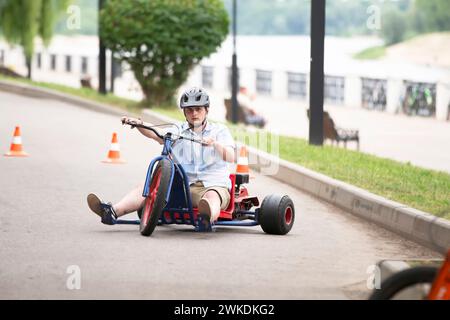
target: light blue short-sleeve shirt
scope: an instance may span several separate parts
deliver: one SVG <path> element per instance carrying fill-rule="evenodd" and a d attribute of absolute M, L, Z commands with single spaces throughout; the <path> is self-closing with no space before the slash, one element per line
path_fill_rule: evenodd
<path fill-rule="evenodd" d="M 194 183 L 198 181 L 202 181 L 205 187 L 219 186 L 231 189 L 231 182 L 229 177 L 230 173 L 229 163 L 223 160 L 221 156 L 213 146 L 205 146 L 198 143 L 187 140 L 177 140 L 172 147 L 172 154 L 175 162 L 182 165 L 189 179 L 190 184 Z M 201 133 L 196 133 L 191 130 L 187 122 L 182 123 L 180 126 L 180 135 L 198 139 L 213 138 L 224 146 L 235 148 L 235 143 L 228 128 L 224 125 L 210 122 L 208 121 L 204 129 Z"/>

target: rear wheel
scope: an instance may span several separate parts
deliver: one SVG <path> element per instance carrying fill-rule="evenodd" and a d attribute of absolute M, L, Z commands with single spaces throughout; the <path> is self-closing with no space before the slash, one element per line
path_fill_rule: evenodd
<path fill-rule="evenodd" d="M 295 211 L 293 202 L 290 197 L 286 195 L 282 197 L 278 195 L 270 195 L 265 197 L 263 201 L 259 210 L 259 221 L 264 232 L 271 234 L 284 235 L 288 233 L 291 229 L 294 223 L 295 217 Z"/>
<path fill-rule="evenodd" d="M 166 206 L 166 202 L 165 198 L 167 194 L 169 186 L 171 171 L 171 164 L 169 160 L 161 160 L 158 164 L 152 175 L 151 183 L 148 196 L 145 200 L 141 215 L 140 226 L 140 233 L 145 236 L 150 236 L 154 230 L 165 206 Z"/>

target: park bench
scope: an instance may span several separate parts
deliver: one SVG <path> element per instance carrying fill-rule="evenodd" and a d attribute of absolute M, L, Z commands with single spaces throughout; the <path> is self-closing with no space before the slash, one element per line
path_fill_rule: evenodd
<path fill-rule="evenodd" d="M 91 77 L 86 75 L 86 76 L 81 77 L 80 82 L 82 88 L 94 89 L 93 88 L 91 82 Z"/>
<path fill-rule="evenodd" d="M 357 144 L 357 150 L 359 150 L 360 145 L 359 140 L 360 142 L 359 135 L 359 130 L 346 129 L 342 128 L 336 126 L 333 120 L 330 116 L 328 112 L 324 111 L 323 114 L 323 131 L 324 139 L 329 139 L 332 143 L 336 142 L 338 146 L 341 141 L 343 141 L 345 149 L 347 146 L 347 141 L 355 141 Z M 307 111 L 308 119 L 310 119 L 310 111 L 308 108 Z"/>

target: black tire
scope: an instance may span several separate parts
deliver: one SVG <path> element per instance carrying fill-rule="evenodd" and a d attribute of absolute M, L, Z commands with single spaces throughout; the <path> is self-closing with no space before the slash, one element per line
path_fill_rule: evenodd
<path fill-rule="evenodd" d="M 295 217 L 295 211 L 293 202 L 289 196 L 270 195 L 265 197 L 263 201 L 259 210 L 259 221 L 264 232 L 269 234 L 284 235 L 288 233 L 291 229 L 294 223 Z"/>
<path fill-rule="evenodd" d="M 438 268 L 434 267 L 424 266 L 421 266 L 403 270 L 395 274 L 394 274 L 381 283 L 381 289 L 375 289 L 369 298 L 369 300 L 389 300 L 395 297 L 395 295 L 404 290 L 410 287 L 421 284 L 432 284 L 438 272 Z"/>
<path fill-rule="evenodd" d="M 140 233 L 145 236 L 150 236 L 153 232 L 156 226 L 164 208 L 167 204 L 165 198 L 168 191 L 171 173 L 171 161 L 164 159 L 159 162 L 152 175 L 152 180 L 148 197 L 145 199 L 144 206 L 142 210 L 142 216 L 140 222 Z M 156 185 L 158 178 L 159 180 L 159 186 Z M 152 191 L 155 198 L 154 200 L 152 196 Z"/>

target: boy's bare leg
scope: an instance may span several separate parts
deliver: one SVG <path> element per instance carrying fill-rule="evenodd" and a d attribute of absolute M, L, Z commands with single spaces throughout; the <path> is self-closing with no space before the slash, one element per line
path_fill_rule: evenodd
<path fill-rule="evenodd" d="M 207 200 L 207 201 L 209 205 L 211 217 L 211 221 L 216 221 L 218 218 L 220 214 L 221 208 L 221 200 L 219 195 L 216 191 L 212 190 L 210 190 L 205 193 L 202 198 L 203 199 Z M 202 213 L 209 213 L 207 212 L 199 212 Z M 199 210 L 201 206 L 199 204 Z"/>
<path fill-rule="evenodd" d="M 126 195 L 116 204 L 113 207 L 118 217 L 125 215 L 132 212 L 136 211 L 142 207 L 145 199 L 142 195 L 143 190 L 144 186 L 144 182 L 142 182 L 132 190 Z"/>

